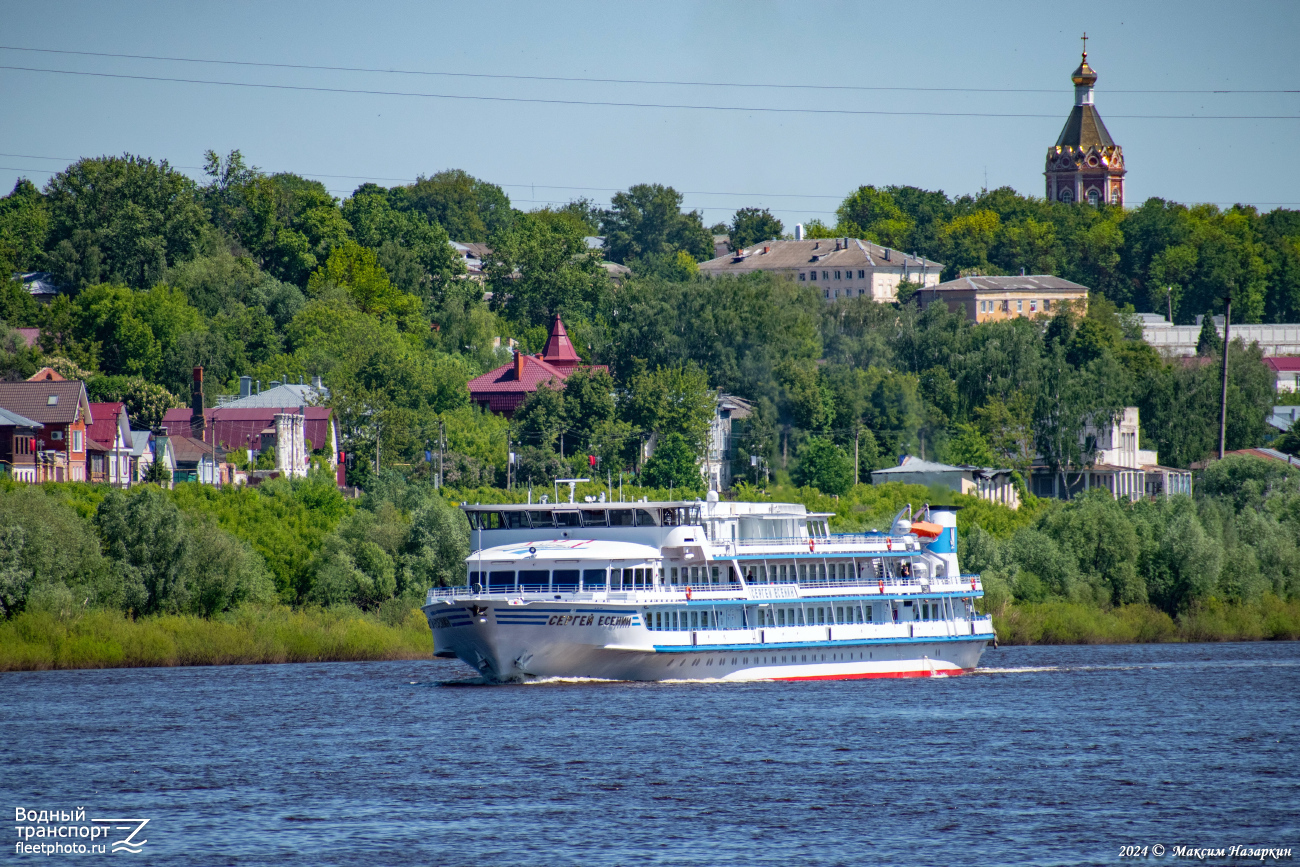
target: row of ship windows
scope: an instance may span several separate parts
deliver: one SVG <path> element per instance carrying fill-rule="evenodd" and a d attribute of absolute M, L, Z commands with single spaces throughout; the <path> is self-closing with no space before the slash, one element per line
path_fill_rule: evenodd
<path fill-rule="evenodd" d="M 809 653 L 756 656 L 752 657 L 754 664 L 768 664 L 804 662 L 862 660 L 873 659 L 873 652 L 863 652 L 835 653 Z M 691 666 L 698 666 L 702 661 L 707 666 L 728 664 L 726 657 L 695 659 L 691 661 Z M 734 657 L 730 658 L 730 665 L 750 665 L 751 656 Z M 687 661 L 682 659 L 679 664 L 684 667 Z"/>
<path fill-rule="evenodd" d="M 538 591 L 557 590 L 568 591 L 608 589 L 614 591 L 647 589 L 664 585 L 664 569 L 651 567 L 605 569 L 509 570 L 469 571 L 469 585 L 485 585 L 491 591 L 521 590 Z M 761 564 L 748 567 L 745 575 L 747 583 L 850 582 L 855 580 L 855 564 L 846 562 L 794 564 Z M 706 584 L 739 583 L 733 569 L 727 566 L 725 577 L 721 566 L 668 567 L 667 586 L 685 586 Z M 925 578 L 929 570 L 924 562 L 874 560 L 858 563 L 864 579 L 905 578 Z M 944 570 L 941 563 L 936 571 L 941 576 Z"/>
<path fill-rule="evenodd" d="M 817 626 L 874 623 L 874 605 L 847 605 L 827 606 L 823 605 L 756 609 L 755 627 L 774 627 Z M 717 613 L 706 610 L 696 611 L 657 610 L 645 612 L 647 628 L 653 631 L 673 631 L 718 628 Z M 903 620 L 926 621 L 944 619 L 941 604 L 925 602 L 914 605 L 910 599 L 903 603 Z M 882 615 L 898 623 L 900 607 L 882 606 Z"/>
<path fill-rule="evenodd" d="M 824 281 L 832 279 L 830 275 L 833 273 L 833 279 L 837 280 L 846 279 L 853 279 L 853 270 L 847 270 L 843 271 L 837 270 L 833 271 L 821 271 L 821 279 Z M 817 281 L 818 277 L 818 271 L 813 271 L 809 272 L 800 272 L 799 277 L 799 281 L 806 281 L 809 275 L 812 281 Z M 865 279 L 866 275 L 865 270 L 857 270 L 857 279 Z"/>
<path fill-rule="evenodd" d="M 644 509 L 622 508 L 590 508 L 563 510 L 542 510 L 466 511 L 472 529 L 548 529 L 581 527 L 617 527 L 678 526 L 699 525 L 701 518 L 699 507 L 669 507 L 652 511 Z"/>

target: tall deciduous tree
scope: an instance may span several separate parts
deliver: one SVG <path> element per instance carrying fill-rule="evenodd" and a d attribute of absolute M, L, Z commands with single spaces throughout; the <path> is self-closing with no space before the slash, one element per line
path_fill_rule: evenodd
<path fill-rule="evenodd" d="M 607 308 L 611 286 L 608 276 L 600 264 L 600 253 L 587 247 L 581 227 L 573 221 L 553 219 L 532 214 L 522 214 L 509 226 L 491 236 L 492 252 L 484 262 L 495 305 L 516 322 L 546 326 L 557 313 L 567 320 L 588 319 Z"/>
<path fill-rule="evenodd" d="M 712 256 L 712 236 L 704 226 L 700 211 L 681 212 L 682 195 L 671 187 L 655 184 L 639 184 L 613 196 L 610 209 L 602 218 L 601 225 L 606 237 L 607 256 L 614 262 L 626 263 L 630 260 L 667 256 L 675 257 L 678 251 L 685 251 L 700 262 Z"/>
<path fill-rule="evenodd" d="M 733 250 L 744 248 L 760 241 L 780 238 L 784 228 L 781 221 L 774 217 L 767 208 L 742 208 L 736 212 L 729 230 L 729 243 Z"/>
<path fill-rule="evenodd" d="M 656 488 L 681 490 L 683 494 L 702 492 L 704 487 L 703 478 L 700 471 L 697 452 L 681 434 L 674 432 L 666 435 L 657 445 L 654 452 L 644 465 L 639 480 L 642 485 Z"/>
<path fill-rule="evenodd" d="M 50 219 L 48 263 L 60 284 L 80 289 L 99 282 L 119 282 L 142 289 L 158 281 L 169 266 L 193 256 L 207 218 L 193 181 L 166 163 L 127 154 L 122 157 L 84 158 L 51 178 L 46 190 Z"/>

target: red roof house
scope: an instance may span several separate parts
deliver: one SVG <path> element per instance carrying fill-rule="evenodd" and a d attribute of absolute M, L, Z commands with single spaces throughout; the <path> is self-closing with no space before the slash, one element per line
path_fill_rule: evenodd
<path fill-rule="evenodd" d="M 534 356 L 516 352 L 512 362 L 469 381 L 468 388 L 472 401 L 483 408 L 510 417 L 529 396 L 543 385 L 562 389 L 564 381 L 575 371 L 582 368 L 606 370 L 606 366 L 587 366 L 582 363 L 558 315 L 556 315 L 550 335 L 542 353 Z"/>
<path fill-rule="evenodd" d="M 280 413 L 304 414 L 304 435 L 314 449 L 323 450 L 331 459 L 337 456 L 337 437 L 331 407 L 303 407 L 260 407 L 244 408 L 222 407 L 204 409 L 205 431 L 216 430 L 216 442 L 221 448 L 232 451 L 244 448 L 252 452 L 261 452 L 268 444 L 274 444 L 275 416 Z M 192 410 L 186 407 L 169 410 L 164 416 L 163 426 L 171 437 L 190 436 Z M 204 436 L 210 440 L 210 433 Z"/>
<path fill-rule="evenodd" d="M 1292 356 L 1263 357 L 1263 362 L 1272 372 L 1275 378 L 1275 389 L 1280 392 L 1284 391 L 1291 392 L 1300 390 L 1300 357 Z"/>
<path fill-rule="evenodd" d="M 76 380 L 65 380 L 55 372 L 52 378 L 32 381 L 0 383 L 0 407 L 41 424 L 41 429 L 35 433 L 34 446 L 38 460 L 36 481 L 85 481 L 86 457 L 86 429 L 93 419 L 84 383 Z"/>
<path fill-rule="evenodd" d="M 92 421 L 86 425 L 87 479 L 92 482 L 105 482 L 126 488 L 131 479 L 131 459 L 133 443 L 128 415 L 123 402 L 94 402 L 89 404 Z"/>

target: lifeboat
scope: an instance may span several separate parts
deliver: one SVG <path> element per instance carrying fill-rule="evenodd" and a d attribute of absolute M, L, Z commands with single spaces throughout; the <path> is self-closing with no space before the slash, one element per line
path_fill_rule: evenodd
<path fill-rule="evenodd" d="M 911 532 L 919 537 L 931 540 L 938 538 L 942 533 L 944 528 L 936 524 L 924 521 L 913 521 L 911 527 Z"/>

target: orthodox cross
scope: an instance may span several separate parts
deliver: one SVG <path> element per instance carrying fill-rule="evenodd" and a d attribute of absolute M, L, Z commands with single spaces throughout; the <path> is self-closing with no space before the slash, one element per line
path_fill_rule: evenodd
<path fill-rule="evenodd" d="M 1086 59 L 1086 45 L 1088 38 L 1085 31 L 1082 37 L 1081 37 L 1083 45 L 1083 55 Z"/>

